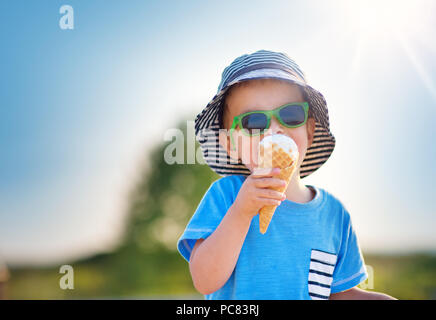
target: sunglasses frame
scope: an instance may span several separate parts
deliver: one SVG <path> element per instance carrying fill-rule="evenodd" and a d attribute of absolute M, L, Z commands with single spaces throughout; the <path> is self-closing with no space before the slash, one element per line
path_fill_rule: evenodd
<path fill-rule="evenodd" d="M 277 108 L 272 110 L 263 110 L 255 111 L 244 113 L 234 117 L 232 125 L 229 132 L 233 149 L 236 150 L 233 138 L 233 132 L 238 125 L 241 129 L 243 134 L 250 137 L 257 136 L 262 134 L 269 129 L 271 121 L 271 117 L 273 116 L 284 126 L 288 128 L 295 128 L 299 127 L 303 125 L 307 122 L 309 106 L 308 102 L 295 102 L 291 103 L 288 103 Z M 304 113 L 305 113 L 305 117 L 304 121 L 300 124 L 296 125 L 288 125 L 282 121 L 280 115 L 280 111 L 284 108 L 288 106 L 292 106 L 293 105 L 297 105 L 303 107 Z M 248 130 L 242 130 L 244 129 L 242 125 L 242 119 L 246 116 L 252 114 L 264 114 L 267 118 L 267 125 L 265 129 L 261 130 L 257 133 L 251 134 L 246 131 Z"/>

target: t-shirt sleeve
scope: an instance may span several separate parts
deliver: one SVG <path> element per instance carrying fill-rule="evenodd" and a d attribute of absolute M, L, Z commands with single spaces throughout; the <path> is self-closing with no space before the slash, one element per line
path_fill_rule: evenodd
<path fill-rule="evenodd" d="M 212 183 L 200 202 L 194 214 L 188 224 L 182 235 L 179 239 L 177 244 L 177 248 L 181 255 L 189 262 L 192 250 L 197 240 L 201 238 L 206 239 L 209 235 L 213 233 L 220 223 L 222 219 L 227 212 L 233 202 L 233 197 L 228 193 L 232 191 L 227 189 L 229 189 L 225 180 L 221 179 L 222 181 L 218 180 Z"/>
<path fill-rule="evenodd" d="M 340 248 L 336 264 L 333 275 L 333 281 L 331 287 L 331 293 L 338 293 L 352 288 L 364 281 L 367 277 L 367 273 L 362 254 L 359 246 L 357 237 L 352 225 L 351 219 L 349 213 L 343 208 L 344 212 L 342 228 L 342 236 Z"/>

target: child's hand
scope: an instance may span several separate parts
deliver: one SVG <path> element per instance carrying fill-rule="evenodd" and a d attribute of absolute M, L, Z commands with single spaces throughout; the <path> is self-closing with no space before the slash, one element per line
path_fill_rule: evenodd
<path fill-rule="evenodd" d="M 267 205 L 271 205 L 278 206 L 286 197 L 283 193 L 270 189 L 273 187 L 282 187 L 286 186 L 286 181 L 273 177 L 281 173 L 279 168 L 270 169 L 268 168 L 256 168 L 250 176 L 247 177 L 241 188 L 233 205 L 238 212 L 251 220 L 251 218 L 257 214 L 261 208 Z"/>

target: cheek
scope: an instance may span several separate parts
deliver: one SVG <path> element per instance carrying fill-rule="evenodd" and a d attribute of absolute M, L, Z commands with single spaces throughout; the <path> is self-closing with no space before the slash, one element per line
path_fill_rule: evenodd
<path fill-rule="evenodd" d="M 242 140 L 242 144 L 240 150 L 240 155 L 239 153 L 240 158 L 246 167 L 250 169 L 251 170 L 256 167 L 257 167 L 258 161 L 258 148 L 260 140 L 260 136 L 256 136 L 252 137 L 243 136 Z"/>
<path fill-rule="evenodd" d="M 287 129 L 289 130 L 287 133 L 295 142 L 297 145 L 299 153 L 299 165 L 302 162 L 308 146 L 308 140 L 306 126 L 305 126 L 293 129 Z"/>

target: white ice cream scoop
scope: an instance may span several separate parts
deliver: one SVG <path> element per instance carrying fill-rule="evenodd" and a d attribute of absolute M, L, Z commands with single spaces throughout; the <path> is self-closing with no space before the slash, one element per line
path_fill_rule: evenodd
<path fill-rule="evenodd" d="M 260 146 L 264 146 L 263 147 L 265 150 L 271 148 L 273 144 L 276 144 L 278 148 L 282 148 L 284 152 L 288 153 L 290 157 L 294 160 L 298 159 L 299 154 L 298 147 L 293 139 L 285 135 L 281 134 L 274 134 L 266 136 L 260 141 Z M 261 158 L 261 152 L 262 148 L 260 147 L 259 148 L 259 158 Z"/>

